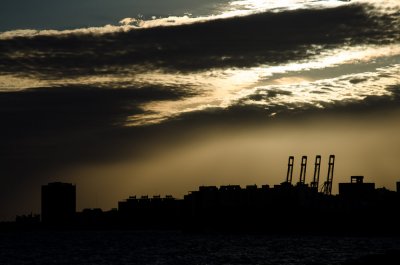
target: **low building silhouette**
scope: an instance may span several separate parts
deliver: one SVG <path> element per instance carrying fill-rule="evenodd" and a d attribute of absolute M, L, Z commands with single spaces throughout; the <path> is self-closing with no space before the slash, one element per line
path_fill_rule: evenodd
<path fill-rule="evenodd" d="M 175 199 L 172 195 L 168 195 L 163 198 L 159 195 L 156 195 L 150 198 L 146 195 L 141 197 L 131 196 L 126 200 L 118 202 L 118 218 L 117 223 L 123 227 L 147 229 L 148 228 L 157 228 L 176 229 L 181 227 L 182 207 L 182 200 Z"/>
<path fill-rule="evenodd" d="M 94 230 L 101 229 L 111 229 L 118 228 L 118 225 L 116 221 L 118 218 L 118 210 L 115 208 L 108 211 L 104 211 L 99 208 L 84 208 L 81 212 L 77 212 L 75 216 L 74 221 L 71 225 L 78 229 Z"/>
<path fill-rule="evenodd" d="M 35 225 L 40 223 L 40 215 L 31 213 L 30 214 L 24 215 L 17 215 L 15 221 L 17 224 L 26 225 Z"/>
<path fill-rule="evenodd" d="M 41 193 L 42 198 L 41 201 L 41 211 L 42 223 L 46 225 L 68 225 L 73 223 L 74 221 L 76 210 L 76 186 L 69 183 L 54 182 L 42 186 Z"/>

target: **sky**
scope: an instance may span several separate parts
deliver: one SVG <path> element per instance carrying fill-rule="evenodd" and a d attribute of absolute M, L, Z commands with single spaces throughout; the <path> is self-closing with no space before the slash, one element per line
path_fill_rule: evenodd
<path fill-rule="evenodd" d="M 333 192 L 337 193 L 337 182 L 348 182 L 351 175 L 364 175 L 366 181 L 394 190 L 396 181 L 400 181 L 400 21 L 400 3 L 396 0 L 379 1 L 365 0 L 341 1 L 281 1 L 265 0 L 221 1 L 159 0 L 11 1 L 5 0 L 0 11 L 0 178 L 0 220 L 12 220 L 16 214 L 40 213 L 40 185 L 56 181 L 70 182 L 77 185 L 77 207 L 111 209 L 130 195 L 173 195 L 179 198 L 201 185 L 256 184 L 279 184 L 285 180 L 288 155 L 295 155 L 294 182 L 298 181 L 301 155 L 308 155 L 307 183 L 311 182 L 315 155 L 322 155 L 321 182 L 325 181 L 329 154 L 336 155 Z"/>

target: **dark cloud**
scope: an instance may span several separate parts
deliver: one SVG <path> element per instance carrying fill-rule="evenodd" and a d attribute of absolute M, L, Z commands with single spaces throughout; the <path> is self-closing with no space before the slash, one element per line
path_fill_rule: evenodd
<path fill-rule="evenodd" d="M 151 101 L 166 100 L 176 100 L 186 96 L 193 95 L 192 92 L 174 87 L 150 86 L 137 88 L 111 89 L 88 86 L 76 86 L 44 88 L 38 88 L 25 91 L 6 92 L 0 93 L 0 113 L 2 121 L 11 126 L 5 126 L 6 130 L 13 125 L 18 125 L 22 132 L 35 128 L 48 129 L 50 130 L 54 128 L 61 129 L 96 126 L 101 125 L 109 126 L 113 125 L 118 126 L 124 125 L 127 116 L 142 113 L 139 104 Z"/>
<path fill-rule="evenodd" d="M 275 13 L 265 13 L 180 26 L 160 27 L 105 34 L 75 34 L 29 37 L 19 37 L 0 41 L 0 73 L 30 73 L 44 75 L 48 78 L 94 74 L 133 72 L 138 72 L 153 68 L 168 71 L 193 71 L 214 68 L 237 67 L 247 67 L 265 63 L 274 64 L 301 59 L 317 54 L 326 49 L 347 45 L 388 43 L 399 39 L 399 34 L 394 24 L 398 22 L 394 16 L 374 13 L 371 7 L 358 5 L 350 5 L 330 9 L 298 10 Z"/>
<path fill-rule="evenodd" d="M 245 98 L 245 100 L 247 99 L 257 101 L 263 101 L 268 99 L 273 98 L 279 95 L 291 95 L 292 93 L 292 92 L 284 90 L 278 89 L 271 89 L 267 91 L 261 90 L 259 89 L 253 94 Z"/>
<path fill-rule="evenodd" d="M 350 83 L 355 84 L 357 84 L 365 81 L 368 79 L 362 78 L 356 78 L 349 80 Z"/>
<path fill-rule="evenodd" d="M 70 87 L 45 88 L 22 91 L 0 93 L 0 119 L 2 123 L 2 130 L 0 130 L 0 156 L 3 162 L 2 173 L 9 171 L 15 173 L 19 171 L 24 176 L 27 170 L 42 170 L 78 162 L 93 161 L 111 158 L 118 159 L 123 153 L 125 142 L 130 139 L 136 140 L 142 132 L 138 130 L 128 134 L 131 130 L 125 128 L 126 121 L 129 116 L 143 113 L 140 105 L 147 102 L 165 100 L 176 100 L 191 95 L 189 92 L 168 87 L 156 87 L 128 88 L 119 90 L 94 87 L 74 86 Z M 25 167 L 18 167 L 19 163 Z"/>
<path fill-rule="evenodd" d="M 400 104 L 400 84 L 394 85 L 387 88 L 390 93 L 389 95 L 381 96 L 366 96 L 363 100 L 359 101 L 345 100 L 337 101 L 333 104 L 327 104 L 329 103 L 322 104 L 327 113 L 344 114 L 356 114 L 381 111 L 391 111 L 399 108 Z"/>
<path fill-rule="evenodd" d="M 21 210 L 15 205 L 30 205 L 29 200 L 38 198 L 34 191 L 38 191 L 40 184 L 56 180 L 61 176 L 66 176 L 66 171 L 77 166 L 86 165 L 94 163 L 113 162 L 129 156 L 133 159 L 145 155 L 148 147 L 151 152 L 151 146 L 162 142 L 162 135 L 154 136 L 157 132 L 149 128 L 126 128 L 125 124 L 127 117 L 145 112 L 141 107 L 143 103 L 167 100 L 176 100 L 193 95 L 184 88 L 162 86 L 134 87 L 117 90 L 105 88 L 88 86 L 65 86 L 63 87 L 39 88 L 24 91 L 4 92 L 0 93 L 0 119 L 1 123 L 0 138 L 0 158 L 2 187 L 0 191 L 0 207 L 2 211 L 0 218 L 11 218 Z"/>
<path fill-rule="evenodd" d="M 288 122 L 293 121 L 297 121 L 315 116 L 319 116 L 323 119 L 334 116 L 353 117 L 369 115 L 367 113 L 382 113 L 391 112 L 395 110 L 399 110 L 400 102 L 400 83 L 399 85 L 391 86 L 387 88 L 391 93 L 390 95 L 380 96 L 368 96 L 361 100 L 339 100 L 332 102 L 321 102 L 319 108 L 314 104 L 304 104 L 300 106 L 288 104 L 284 105 L 268 105 L 270 106 L 251 104 L 253 105 L 244 104 L 240 101 L 236 104 L 224 109 L 209 109 L 202 111 L 188 113 L 170 121 L 173 124 L 177 123 L 186 124 L 191 124 L 190 126 L 195 127 L 200 124 L 215 125 L 231 125 L 244 126 L 249 125 L 264 126 L 270 123 L 284 121 Z M 277 112 L 277 115 L 270 115 Z"/>

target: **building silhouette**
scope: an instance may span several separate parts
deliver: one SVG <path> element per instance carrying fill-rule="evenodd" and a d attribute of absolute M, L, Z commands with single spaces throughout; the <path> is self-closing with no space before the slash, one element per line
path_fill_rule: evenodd
<path fill-rule="evenodd" d="M 339 195 L 347 199 L 367 200 L 372 197 L 373 197 L 373 193 L 375 192 L 375 184 L 373 183 L 364 183 L 363 178 L 364 180 L 364 176 L 351 176 L 351 182 L 349 183 L 339 183 Z"/>
<path fill-rule="evenodd" d="M 76 210 L 76 186 L 69 183 L 54 182 L 46 185 L 42 186 L 41 193 L 41 219 L 43 224 L 50 225 L 65 225 L 70 224 L 74 221 Z"/>
<path fill-rule="evenodd" d="M 118 217 L 119 215 L 118 223 L 123 226 L 133 228 L 179 228 L 181 223 L 182 211 L 182 200 L 175 199 L 172 195 L 168 195 L 163 198 L 159 195 L 156 195 L 149 199 L 148 195 L 139 197 L 135 196 L 130 196 L 127 200 L 118 202 Z"/>

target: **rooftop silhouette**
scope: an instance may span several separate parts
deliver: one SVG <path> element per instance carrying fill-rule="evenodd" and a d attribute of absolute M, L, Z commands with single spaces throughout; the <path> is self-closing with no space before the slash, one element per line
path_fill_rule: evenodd
<path fill-rule="evenodd" d="M 72 184 L 57 182 L 55 182 L 42 186 L 41 199 L 42 221 L 44 224 L 53 225 L 67 224 L 73 221 L 76 210 L 76 187 Z"/>

